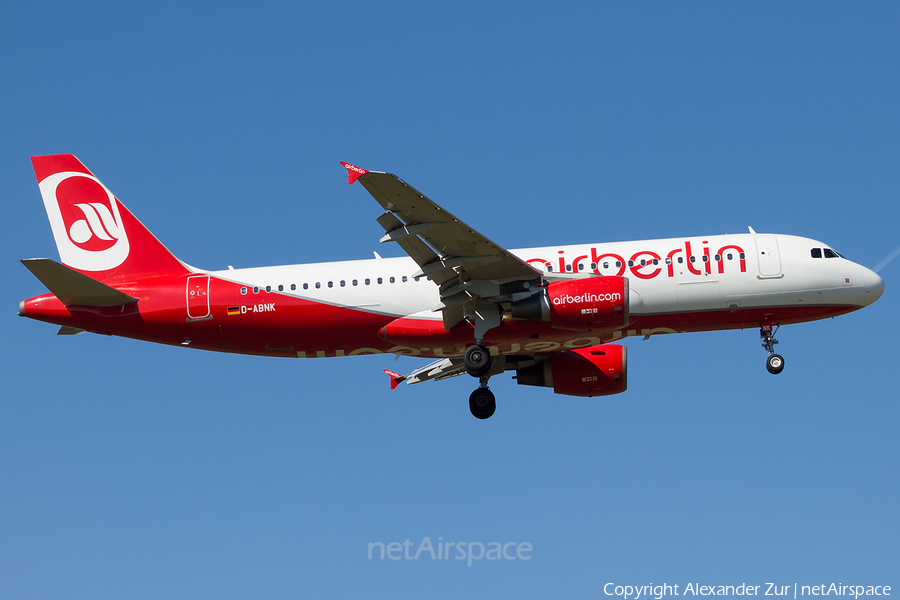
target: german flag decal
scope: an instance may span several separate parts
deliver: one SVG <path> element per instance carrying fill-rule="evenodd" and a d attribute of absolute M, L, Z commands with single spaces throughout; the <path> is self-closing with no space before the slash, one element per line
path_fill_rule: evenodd
<path fill-rule="evenodd" d="M 227 314 L 228 316 L 237 315 L 241 314 L 241 310 L 239 306 L 234 306 L 232 307 L 228 307 L 227 310 Z"/>

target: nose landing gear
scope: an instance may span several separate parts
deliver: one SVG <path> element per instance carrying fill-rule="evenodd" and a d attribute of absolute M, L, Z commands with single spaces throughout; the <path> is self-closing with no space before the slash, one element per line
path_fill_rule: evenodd
<path fill-rule="evenodd" d="M 778 343 L 774 336 L 781 325 L 775 325 L 774 330 L 771 324 L 763 324 L 760 329 L 760 336 L 763 341 L 762 346 L 769 354 L 766 363 L 767 370 L 772 374 L 780 374 L 784 368 L 784 358 L 780 355 L 775 353 L 774 349 L 774 345 Z"/>

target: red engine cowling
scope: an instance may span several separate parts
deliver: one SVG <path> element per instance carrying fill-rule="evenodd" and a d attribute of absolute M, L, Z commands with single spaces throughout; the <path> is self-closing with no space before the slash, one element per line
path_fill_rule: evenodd
<path fill-rule="evenodd" d="M 627 325 L 629 319 L 628 308 L 629 290 L 628 279 L 620 276 L 605 276 L 554 282 L 550 283 L 539 295 L 512 304 L 512 316 L 516 318 L 549 321 L 554 327 L 579 330 L 604 329 L 617 329 Z"/>
<path fill-rule="evenodd" d="M 610 344 L 560 352 L 548 356 L 536 355 L 534 364 L 517 370 L 517 384 L 550 387 L 558 394 L 587 397 L 609 395 L 624 392 L 627 388 L 627 371 L 626 348 L 620 345 Z"/>

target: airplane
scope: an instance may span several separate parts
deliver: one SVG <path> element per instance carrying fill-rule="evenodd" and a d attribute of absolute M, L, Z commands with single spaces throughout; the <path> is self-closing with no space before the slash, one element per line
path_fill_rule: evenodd
<path fill-rule="evenodd" d="M 60 259 L 29 259 L 20 261 L 52 292 L 21 301 L 18 315 L 61 326 L 60 336 L 89 332 L 219 352 L 301 358 L 392 354 L 434 359 L 406 375 L 386 369 L 392 387 L 468 374 L 480 382 L 469 398 L 470 412 L 480 420 L 493 416 L 497 402 L 488 385 L 490 377 L 512 370 L 517 384 L 552 388 L 556 394 L 589 397 L 621 393 L 627 389 L 627 348 L 615 342 L 628 337 L 758 327 L 769 373 L 778 374 L 784 367 L 784 358 L 774 351 L 779 326 L 839 316 L 873 304 L 884 292 L 884 282 L 876 273 L 843 257 L 828 244 L 798 236 L 750 233 L 507 250 L 484 236 L 393 174 L 363 169 L 343 161 L 351 185 L 358 181 L 385 211 L 376 219 L 385 232 L 380 242 L 397 244 L 409 256 L 350 261 L 209 271 L 193 267 L 173 256 L 92 173 L 72 154 L 31 157 Z"/>

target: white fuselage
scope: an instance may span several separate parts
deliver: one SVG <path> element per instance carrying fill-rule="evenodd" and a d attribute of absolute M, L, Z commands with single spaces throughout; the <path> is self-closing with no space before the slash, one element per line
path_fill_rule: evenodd
<path fill-rule="evenodd" d="M 552 277 L 562 272 L 586 275 L 621 275 L 629 278 L 631 315 L 638 316 L 741 308 L 831 306 L 866 306 L 879 298 L 884 288 L 881 278 L 870 270 L 835 254 L 825 258 L 827 245 L 811 239 L 787 235 L 742 234 L 535 248 L 510 251 Z M 258 293 L 276 292 L 315 302 L 399 317 L 415 315 L 420 318 L 440 320 L 440 313 L 431 312 L 439 303 L 438 287 L 425 278 L 412 279 L 419 266 L 409 257 L 213 271 L 211 275 L 247 286 L 249 295 L 258 287 Z M 813 258 L 813 249 L 818 249 L 820 258 Z"/>

